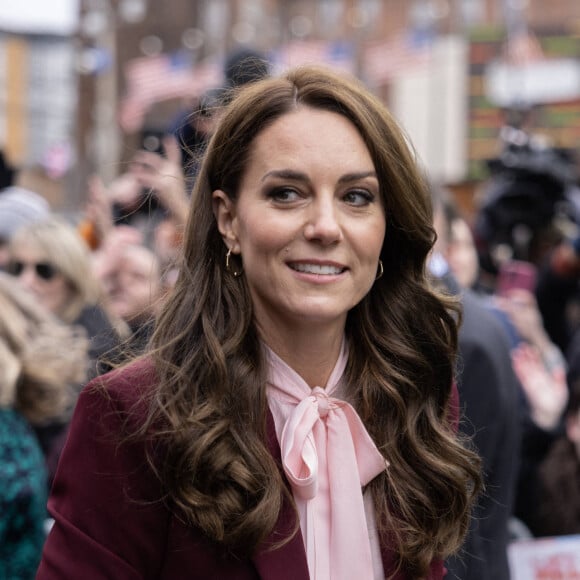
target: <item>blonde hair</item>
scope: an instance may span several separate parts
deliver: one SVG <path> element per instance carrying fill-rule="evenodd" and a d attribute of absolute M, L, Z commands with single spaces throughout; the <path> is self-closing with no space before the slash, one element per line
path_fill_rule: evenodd
<path fill-rule="evenodd" d="M 100 285 L 92 269 L 90 250 L 74 226 L 61 217 L 51 216 L 50 218 L 24 226 L 15 233 L 10 242 L 10 251 L 14 252 L 19 246 L 31 245 L 52 265 L 64 276 L 71 290 L 71 298 L 67 303 L 63 311 L 57 314 L 64 322 L 71 323 L 76 320 L 85 306 L 97 304 L 101 297 Z"/>
<path fill-rule="evenodd" d="M 62 417 L 74 401 L 74 386 L 84 383 L 88 366 L 88 341 L 82 332 L 64 324 L 43 308 L 8 275 L 0 273 L 0 370 L 0 407 L 15 408 L 33 424 L 40 424 L 51 419 Z"/>

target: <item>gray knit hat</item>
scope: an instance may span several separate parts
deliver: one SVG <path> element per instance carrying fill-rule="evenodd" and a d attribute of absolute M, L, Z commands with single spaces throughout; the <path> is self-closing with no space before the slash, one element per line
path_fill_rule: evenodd
<path fill-rule="evenodd" d="M 0 191 L 0 241 L 9 241 L 14 233 L 21 227 L 30 223 L 42 220 L 50 215 L 50 206 L 46 199 L 34 192 L 20 187 L 11 186 Z"/>

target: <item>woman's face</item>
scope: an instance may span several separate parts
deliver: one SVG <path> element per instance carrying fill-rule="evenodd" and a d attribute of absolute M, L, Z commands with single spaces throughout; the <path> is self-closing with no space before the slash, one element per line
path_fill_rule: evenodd
<path fill-rule="evenodd" d="M 11 251 L 10 269 L 12 273 L 16 275 L 19 283 L 31 292 L 43 306 L 59 317 L 72 296 L 72 290 L 66 278 L 52 264 L 41 250 L 31 243 L 19 245 Z"/>
<path fill-rule="evenodd" d="M 447 251 L 447 259 L 450 267 L 458 282 L 462 287 L 469 288 L 477 281 L 479 266 L 477 252 L 471 231 L 466 221 L 462 219 L 455 219 L 452 224 L 451 238 L 449 241 Z"/>
<path fill-rule="evenodd" d="M 385 214 L 374 165 L 368 150 L 357 130 L 347 119 L 335 113 L 309 108 L 301 108 L 280 118 L 258 135 L 254 143 L 236 202 L 231 202 L 224 192 L 214 191 L 215 207 L 219 227 L 226 243 L 233 253 L 241 255 L 244 273 L 252 296 L 257 324 L 266 336 L 302 325 L 335 325 L 344 327 L 348 311 L 368 293 L 375 279 L 386 226 Z"/>

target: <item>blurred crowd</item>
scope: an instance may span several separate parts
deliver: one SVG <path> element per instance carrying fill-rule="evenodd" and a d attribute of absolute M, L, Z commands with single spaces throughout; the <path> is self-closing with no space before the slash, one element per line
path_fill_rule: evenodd
<path fill-rule="evenodd" d="M 451 192 L 439 183 L 431 183 L 438 240 L 429 265 L 435 282 L 462 300 L 464 306 L 457 374 L 463 416 L 461 428 L 483 457 L 486 483 L 464 552 L 448 565 L 451 578 L 508 578 L 506 546 L 517 538 L 580 534 L 580 199 L 576 161 L 572 156 L 538 140 L 521 125 L 510 123 L 502 131 L 502 152 L 490 162 L 489 177 L 477 192 L 474 216 L 463 215 Z M 188 219 L 189 195 L 203 151 L 222 108 L 236 87 L 268 74 L 268 63 L 255 53 L 235 54 L 226 64 L 224 85 L 202 95 L 195 109 L 179 115 L 154 149 L 137 151 L 124 173 L 106 185 L 96 175 L 86 184 L 88 201 L 79 221 L 56 213 L 41 194 L 15 186 L 17 175 L 5 171 L 0 196 L 0 501 L 0 578 L 33 578 L 48 525 L 45 498 L 55 472 L 76 397 L 88 380 L 141 353 L 150 338 L 159 304 L 171 289 L 179 270 L 180 246 Z"/>

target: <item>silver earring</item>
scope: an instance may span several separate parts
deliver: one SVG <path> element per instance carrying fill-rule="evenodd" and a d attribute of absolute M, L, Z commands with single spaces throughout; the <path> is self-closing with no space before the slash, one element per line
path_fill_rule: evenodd
<path fill-rule="evenodd" d="M 240 276 L 243 272 L 243 267 L 239 270 L 235 270 L 231 267 L 230 258 L 232 256 L 232 252 L 229 248 L 226 256 L 225 269 L 232 274 L 236 278 Z"/>
<path fill-rule="evenodd" d="M 383 275 L 384 274 L 384 270 L 382 260 L 379 259 L 378 265 L 378 269 L 377 274 L 375 280 L 376 280 L 380 279 Z"/>

